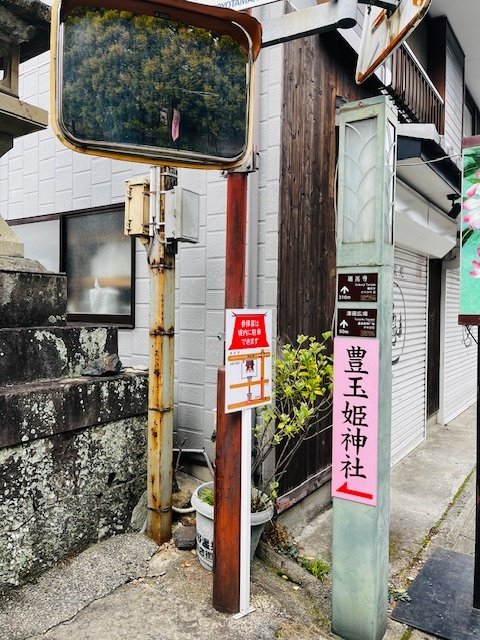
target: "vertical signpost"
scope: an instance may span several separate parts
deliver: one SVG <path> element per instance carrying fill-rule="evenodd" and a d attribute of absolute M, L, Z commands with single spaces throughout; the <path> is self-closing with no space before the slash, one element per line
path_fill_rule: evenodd
<path fill-rule="evenodd" d="M 333 559 L 332 630 L 346 640 L 380 640 L 386 631 L 388 602 L 388 559 L 391 425 L 391 354 L 393 267 L 393 211 L 396 151 L 396 117 L 385 98 L 379 97 L 343 106 L 340 113 L 337 261 L 337 336 L 334 341 L 334 388 L 332 486 L 333 508 Z M 379 379 L 383 383 L 380 394 Z"/>
<path fill-rule="evenodd" d="M 251 531 L 250 527 L 251 501 L 251 433 L 253 408 L 271 403 L 272 397 L 272 327 L 270 310 L 227 309 L 225 323 L 226 331 L 225 354 L 225 414 L 241 411 L 241 435 L 242 439 L 241 456 L 240 557 L 239 615 L 250 612 L 250 547 Z"/>
<path fill-rule="evenodd" d="M 460 299 L 459 324 L 478 327 L 477 342 L 478 355 L 477 362 L 477 453 L 476 476 L 476 522 L 475 545 L 473 598 L 473 607 L 480 610 L 480 136 L 464 139 L 463 148 L 463 154 L 462 213 L 460 217 L 461 254 L 460 265 Z"/>

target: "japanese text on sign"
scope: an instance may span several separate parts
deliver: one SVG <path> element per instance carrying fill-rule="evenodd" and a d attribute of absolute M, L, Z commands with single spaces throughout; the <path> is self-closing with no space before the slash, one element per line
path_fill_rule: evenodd
<path fill-rule="evenodd" d="M 267 348 L 270 346 L 267 339 L 265 321 L 265 314 L 244 314 L 238 313 L 234 315 L 233 334 L 230 345 L 229 350 L 239 350 L 252 348 Z"/>
<path fill-rule="evenodd" d="M 225 355 L 226 375 L 225 413 L 269 404 L 272 400 L 272 361 L 271 310 L 233 310 L 226 310 L 226 351 Z"/>
<path fill-rule="evenodd" d="M 332 496 L 375 506 L 377 502 L 377 461 L 378 439 L 378 391 L 379 341 L 375 339 L 341 338 L 337 337 L 334 342 L 334 378 L 332 476 Z"/>
<path fill-rule="evenodd" d="M 337 331 L 340 336 L 377 337 L 377 309 L 351 309 L 339 308 L 337 311 Z"/>
<path fill-rule="evenodd" d="M 378 278 L 378 273 L 364 273 L 362 274 L 339 274 L 338 281 L 337 300 L 341 302 L 349 302 L 353 301 L 358 302 L 377 302 Z"/>

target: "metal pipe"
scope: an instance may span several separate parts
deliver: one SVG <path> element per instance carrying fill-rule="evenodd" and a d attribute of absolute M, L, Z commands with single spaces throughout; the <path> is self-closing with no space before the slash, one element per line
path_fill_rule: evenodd
<path fill-rule="evenodd" d="M 237 613 L 240 609 L 240 509 L 241 440 L 241 412 L 225 414 L 225 367 L 218 369 L 217 394 L 217 424 L 215 482 L 214 555 L 213 578 L 213 606 L 218 611 L 226 613 Z M 247 173 L 236 173 L 230 172 L 227 179 L 226 273 L 225 278 L 225 309 L 237 309 L 245 307 L 245 278 L 247 209 Z"/>
<path fill-rule="evenodd" d="M 477 395 L 476 418 L 476 474 L 476 498 L 475 541 L 474 564 L 473 606 L 476 609 L 480 609 L 480 327 L 479 325 L 477 336 Z"/>
<path fill-rule="evenodd" d="M 173 452 L 174 356 L 175 278 L 175 252 L 166 245 L 164 230 L 164 194 L 167 189 L 172 188 L 177 174 L 162 166 L 159 171 L 155 168 L 151 173 L 151 199 L 155 204 L 151 207 L 150 231 L 151 235 L 148 245 L 148 261 L 150 280 L 149 372 L 148 413 L 147 514 L 147 535 L 160 544 L 171 539 L 172 506 Z"/>
<path fill-rule="evenodd" d="M 246 295 L 247 307 L 255 309 L 258 303 L 257 297 L 258 293 L 258 244 L 259 230 L 258 226 L 259 218 L 259 191 L 260 187 L 259 170 L 252 172 L 249 179 L 248 188 L 248 211 L 247 215 L 248 219 L 247 231 L 248 235 L 247 242 L 246 270 L 247 274 L 246 291 Z M 254 70 L 253 86 L 254 94 L 254 103 L 255 107 L 253 115 L 254 119 L 253 128 L 253 154 L 255 154 L 259 144 L 260 114 L 260 99 L 261 101 L 260 84 L 261 76 L 259 67 L 257 65 Z"/>

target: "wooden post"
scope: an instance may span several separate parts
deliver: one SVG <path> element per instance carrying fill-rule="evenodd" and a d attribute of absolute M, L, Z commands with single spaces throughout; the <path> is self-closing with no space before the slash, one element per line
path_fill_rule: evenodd
<path fill-rule="evenodd" d="M 217 426 L 215 482 L 214 555 L 213 578 L 213 607 L 219 611 L 226 613 L 236 613 L 240 611 L 240 541 L 241 461 L 241 411 L 230 414 L 224 414 L 225 396 L 225 367 L 220 367 L 218 374 L 217 401 Z M 247 173 L 233 172 L 228 174 L 227 183 L 226 271 L 225 284 L 225 308 L 243 308 L 245 301 L 245 276 L 247 209 Z"/>

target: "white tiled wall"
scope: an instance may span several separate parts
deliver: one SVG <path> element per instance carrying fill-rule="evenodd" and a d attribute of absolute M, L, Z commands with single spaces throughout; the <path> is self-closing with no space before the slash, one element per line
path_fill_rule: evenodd
<path fill-rule="evenodd" d="M 198 244 L 181 244 L 177 258 L 176 371 L 175 392 L 176 404 L 175 421 L 180 442 L 187 438 L 186 447 L 205 448 L 213 456 L 213 445 L 210 438 L 214 428 L 217 368 L 223 362 L 223 309 L 224 305 L 226 180 L 219 171 L 179 170 L 179 184 L 200 193 L 200 240 Z M 17 139 L 11 152 L 0 159 L 0 213 L 7 219 L 63 212 L 123 202 L 125 181 L 136 175 L 148 172 L 148 166 L 93 157 L 71 152 L 58 142 L 50 129 Z M 278 222 L 281 105 L 282 101 L 282 49 L 280 45 L 262 51 L 257 63 L 258 101 L 256 108 L 260 162 L 259 174 L 250 178 L 250 204 L 255 222 L 249 230 L 250 245 L 249 254 L 257 262 L 249 267 L 256 269 L 257 277 L 249 296 L 252 305 L 272 307 L 276 325 Z M 148 365 L 149 286 L 144 247 L 137 241 L 136 260 L 136 321 L 134 330 L 119 329 L 119 354 L 124 365 Z M 20 98 L 46 109 L 49 109 L 49 55 L 44 54 L 22 66 Z M 273 5 L 256 11 L 263 16 L 282 10 Z"/>

